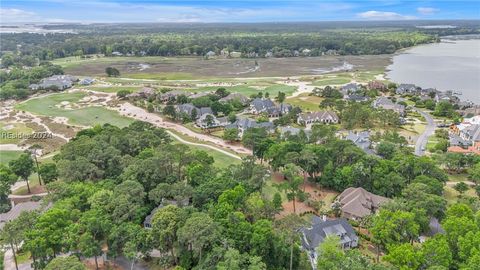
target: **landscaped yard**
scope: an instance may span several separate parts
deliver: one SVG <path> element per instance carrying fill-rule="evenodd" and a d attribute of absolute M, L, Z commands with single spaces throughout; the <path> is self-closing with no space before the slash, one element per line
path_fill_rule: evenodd
<path fill-rule="evenodd" d="M 65 117 L 69 119 L 69 123 L 76 125 L 87 126 L 93 126 L 98 124 L 102 125 L 108 123 L 121 127 L 127 126 L 134 121 L 130 118 L 121 116 L 116 112 L 102 107 L 92 107 L 76 108 L 69 109 L 58 107 L 57 106 L 63 102 L 67 102 L 74 104 L 87 94 L 83 92 L 75 92 L 73 93 L 62 93 L 54 94 L 26 101 L 17 105 L 16 109 L 30 112 L 39 115 L 58 117 Z"/>
<path fill-rule="evenodd" d="M 290 104 L 294 106 L 297 106 L 307 111 L 316 111 L 320 110 L 319 105 L 323 99 L 323 98 L 315 96 L 310 96 L 307 94 L 303 94 L 292 98 L 288 98 L 285 102 Z"/>

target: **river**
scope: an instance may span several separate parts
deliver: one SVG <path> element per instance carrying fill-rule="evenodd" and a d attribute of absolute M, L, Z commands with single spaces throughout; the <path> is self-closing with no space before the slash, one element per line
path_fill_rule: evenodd
<path fill-rule="evenodd" d="M 480 39 L 468 39 L 464 40 L 444 39 L 440 43 L 421 45 L 408 49 L 397 54 L 393 58 L 393 63 L 387 67 L 387 78 L 397 83 L 412 83 L 423 88 L 435 88 L 442 91 L 451 90 L 462 93 L 459 97 L 463 100 L 470 100 L 480 105 Z"/>

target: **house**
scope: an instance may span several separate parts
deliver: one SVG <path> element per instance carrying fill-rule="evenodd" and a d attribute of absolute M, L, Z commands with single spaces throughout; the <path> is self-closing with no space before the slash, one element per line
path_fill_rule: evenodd
<path fill-rule="evenodd" d="M 116 51 L 114 51 L 110 54 L 113 56 L 123 56 L 123 53 Z"/>
<path fill-rule="evenodd" d="M 248 104 L 249 100 L 249 98 L 239 93 L 232 93 L 227 96 L 220 99 L 219 102 L 223 103 L 227 103 L 233 100 L 236 100 L 240 102 L 244 106 Z"/>
<path fill-rule="evenodd" d="M 177 97 L 182 95 L 189 96 L 192 94 L 190 93 L 185 91 L 177 90 L 171 90 L 173 91 L 166 92 L 162 94 L 158 97 L 160 101 L 164 103 L 173 100 L 175 100 Z"/>
<path fill-rule="evenodd" d="M 316 111 L 318 112 L 313 112 L 303 113 L 299 115 L 297 119 L 297 123 L 301 125 L 309 125 L 314 123 L 335 124 L 339 123 L 339 118 L 337 115 L 334 111 Z"/>
<path fill-rule="evenodd" d="M 372 104 L 373 107 L 379 109 L 377 108 L 382 108 L 388 110 L 392 110 L 396 112 L 401 116 L 405 116 L 406 112 L 405 111 L 405 106 L 403 105 L 394 103 L 394 102 L 386 97 L 378 97 Z"/>
<path fill-rule="evenodd" d="M 420 95 L 423 96 L 430 96 L 435 97 L 439 91 L 433 88 L 423 88 L 425 89 L 420 89 Z"/>
<path fill-rule="evenodd" d="M 370 81 L 367 86 L 369 90 L 370 89 L 381 90 L 386 90 L 387 88 L 387 87 L 383 82 L 377 81 Z"/>
<path fill-rule="evenodd" d="M 255 98 L 250 104 L 250 112 L 253 114 L 258 114 L 271 112 L 275 110 L 276 110 L 276 106 L 274 102 L 271 100 L 267 98 Z"/>
<path fill-rule="evenodd" d="M 184 103 L 186 104 L 181 104 L 176 106 L 176 109 L 177 113 L 182 114 L 186 114 L 189 116 L 195 115 L 193 116 L 195 116 L 193 120 L 200 118 L 203 115 L 208 114 L 212 114 L 213 116 L 213 112 L 211 108 L 209 107 L 196 108 L 193 104 L 189 103 Z M 195 113 L 192 112 L 195 111 Z"/>
<path fill-rule="evenodd" d="M 407 94 L 416 94 L 417 92 L 417 87 L 413 84 L 400 84 L 396 89 L 396 94 L 402 95 Z"/>
<path fill-rule="evenodd" d="M 147 98 L 154 97 L 156 94 L 155 90 L 153 88 L 145 87 L 143 88 L 137 92 L 142 98 Z"/>
<path fill-rule="evenodd" d="M 152 228 L 152 221 L 154 216 L 157 211 L 167 206 L 168 205 L 174 205 L 180 207 L 188 206 L 189 204 L 189 198 L 185 198 L 187 199 L 179 200 L 172 200 L 162 199 L 162 201 L 160 205 L 153 209 L 150 213 L 145 219 L 143 223 L 144 227 L 148 229 Z"/>
<path fill-rule="evenodd" d="M 85 77 L 87 78 L 82 78 L 84 79 L 80 80 L 79 84 L 82 85 L 88 85 L 92 84 L 95 80 L 95 79 L 89 77 Z"/>
<path fill-rule="evenodd" d="M 317 259 L 318 259 L 317 249 L 328 236 L 335 236 L 339 237 L 342 249 L 350 249 L 358 246 L 358 237 L 353 228 L 346 219 L 342 218 L 332 220 L 328 220 L 324 217 L 313 216 L 312 221 L 312 226 L 300 228 L 302 249 L 308 253 L 312 268 L 312 269 L 316 270 Z"/>
<path fill-rule="evenodd" d="M 301 129 L 289 126 L 285 127 L 279 127 L 278 130 L 281 135 L 282 138 L 284 138 L 288 136 L 289 135 L 297 135 L 299 134 Z"/>
<path fill-rule="evenodd" d="M 8 212 L 0 214 L 0 229 L 2 229 L 6 223 L 15 219 L 19 217 L 22 212 L 42 211 L 46 210 L 51 207 L 51 204 L 47 205 L 46 206 L 42 204 L 42 201 L 26 201 L 28 202 L 19 203 L 13 206 Z"/>
<path fill-rule="evenodd" d="M 340 203 L 343 217 L 354 220 L 358 220 L 364 217 L 375 213 L 379 209 L 380 205 L 390 200 L 389 199 L 369 192 L 364 189 L 360 187 L 356 188 L 352 187 L 348 187 L 335 199 Z"/>
<path fill-rule="evenodd" d="M 77 78 L 70 75 L 53 75 L 53 76 L 42 79 L 39 84 L 32 84 L 28 87 L 32 90 L 46 89 L 50 89 L 55 88 L 59 90 L 64 90 L 68 88 L 72 87 L 73 83 L 79 80 Z"/>
<path fill-rule="evenodd" d="M 216 56 L 216 53 L 212 51 L 209 51 L 205 54 L 205 58 L 209 59 L 210 58 Z"/>
<path fill-rule="evenodd" d="M 242 137 L 244 132 L 249 129 L 252 128 L 265 128 L 267 132 L 272 133 L 274 132 L 275 128 L 274 124 L 271 122 L 258 122 L 255 120 L 247 118 L 240 118 L 242 119 L 237 119 L 234 123 L 226 125 L 225 129 L 237 128 L 239 132 L 239 136 Z"/>
<path fill-rule="evenodd" d="M 480 124 L 473 124 L 463 123 L 459 125 L 458 124 L 456 129 L 453 129 L 454 131 L 450 133 L 450 138 L 451 146 L 446 150 L 449 152 L 469 154 L 475 154 L 480 155 Z M 475 120 L 478 119 L 478 116 L 473 119 Z M 458 131 L 458 133 L 454 133 Z M 476 121 L 473 122 L 476 123 Z"/>
<path fill-rule="evenodd" d="M 368 154 L 374 154 L 373 150 L 369 147 L 371 147 L 371 142 L 369 138 L 370 134 L 368 131 L 359 132 L 355 132 L 349 131 L 349 133 L 345 138 L 345 140 L 349 140 L 351 141 L 365 152 Z"/>
<path fill-rule="evenodd" d="M 218 118 L 214 115 L 211 113 L 203 113 L 196 121 L 197 126 L 198 126 L 203 129 L 214 128 L 219 127 L 223 127 L 227 125 L 228 125 L 228 117 L 224 117 Z M 209 115 L 211 118 L 211 123 L 208 122 Z"/>
<path fill-rule="evenodd" d="M 341 88 L 341 92 L 344 94 L 348 94 L 357 92 L 359 90 L 359 86 L 355 83 L 348 83 L 350 84 L 343 85 Z"/>
<path fill-rule="evenodd" d="M 357 94 L 347 94 L 345 95 L 344 95 L 343 99 L 347 101 L 356 102 L 364 102 L 369 100 L 369 97 Z"/>

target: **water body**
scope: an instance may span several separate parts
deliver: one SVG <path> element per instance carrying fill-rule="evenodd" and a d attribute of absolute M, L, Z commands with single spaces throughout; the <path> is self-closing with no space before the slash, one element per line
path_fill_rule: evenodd
<path fill-rule="evenodd" d="M 417 46 L 399 53 L 393 57 L 393 63 L 388 67 L 387 78 L 397 83 L 412 83 L 423 88 L 427 88 L 431 87 L 442 91 L 451 90 L 462 93 L 459 97 L 463 100 L 470 100 L 480 105 L 480 39 L 456 40 L 450 39 L 446 39 L 439 43 Z"/>

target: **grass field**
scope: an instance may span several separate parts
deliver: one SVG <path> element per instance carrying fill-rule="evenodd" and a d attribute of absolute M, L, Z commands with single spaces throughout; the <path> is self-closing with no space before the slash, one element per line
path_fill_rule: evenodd
<path fill-rule="evenodd" d="M 0 123 L 0 144 L 16 144 L 20 142 L 22 140 L 19 138 L 9 138 L 8 134 L 29 134 L 33 133 L 33 130 L 27 127 L 25 124 L 21 123 Z"/>
<path fill-rule="evenodd" d="M 313 96 L 308 96 L 308 94 L 304 94 L 291 98 L 287 98 L 285 102 L 290 104 L 294 106 L 297 106 L 307 111 L 315 111 L 319 110 L 319 105 L 323 99 L 324 98 Z"/>
<path fill-rule="evenodd" d="M 98 92 L 113 93 L 115 93 L 121 90 L 127 90 L 133 92 L 135 92 L 143 88 L 140 86 L 110 86 L 106 87 L 98 86 L 88 86 L 90 87 L 85 87 L 86 89 Z"/>
<path fill-rule="evenodd" d="M 30 112 L 39 115 L 58 117 L 64 117 L 68 118 L 70 123 L 75 125 L 90 126 L 99 124 L 102 125 L 108 123 L 121 127 L 128 126 L 133 120 L 127 117 L 120 116 L 117 112 L 101 107 L 88 107 L 76 109 L 66 109 L 55 107 L 63 101 L 67 101 L 74 104 L 87 94 L 80 92 L 76 92 L 74 93 L 60 93 L 46 96 L 21 103 L 16 106 L 16 109 Z"/>
<path fill-rule="evenodd" d="M 10 161 L 19 157 L 23 152 L 21 151 L 11 151 L 1 150 L 0 153 L 0 163 L 3 164 L 8 164 L 9 162 Z"/>

